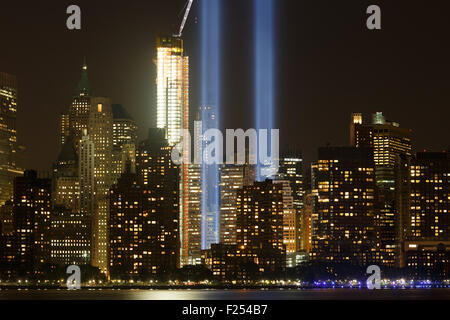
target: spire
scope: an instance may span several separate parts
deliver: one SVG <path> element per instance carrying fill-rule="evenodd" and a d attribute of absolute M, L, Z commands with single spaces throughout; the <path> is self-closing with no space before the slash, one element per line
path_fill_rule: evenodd
<path fill-rule="evenodd" d="M 88 69 L 86 61 L 86 57 L 84 57 L 83 60 L 83 64 L 82 69 L 81 78 L 76 90 L 75 95 L 78 96 L 90 96 L 91 94 L 91 89 L 90 82 L 88 78 Z"/>

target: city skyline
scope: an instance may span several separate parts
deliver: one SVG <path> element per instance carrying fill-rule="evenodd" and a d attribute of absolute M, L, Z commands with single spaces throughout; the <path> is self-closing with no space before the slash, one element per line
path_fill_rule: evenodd
<path fill-rule="evenodd" d="M 346 145 L 348 134 L 337 124 L 348 119 L 349 112 L 360 111 L 367 114 L 382 111 L 390 118 L 395 119 L 404 127 L 414 129 L 414 151 L 420 151 L 424 149 L 438 151 L 448 148 L 448 144 L 442 136 L 448 111 L 445 105 L 448 83 L 444 80 L 450 65 L 443 58 L 448 55 L 449 47 L 426 37 L 427 32 L 441 32 L 439 19 L 427 20 L 426 24 L 408 26 L 414 30 L 406 30 L 401 26 L 404 18 L 393 13 L 401 12 L 387 4 L 386 26 L 395 32 L 372 35 L 363 29 L 363 5 L 352 8 L 339 8 L 330 3 L 319 9 L 285 0 L 279 2 L 277 18 L 277 42 L 287 43 L 277 51 L 277 125 L 281 130 L 281 140 L 286 146 L 295 145 L 302 149 L 307 163 L 316 158 L 314 145 Z M 111 96 L 115 103 L 121 103 L 138 121 L 140 139 L 145 138 L 147 128 L 154 126 L 155 118 L 154 65 L 155 51 L 153 47 L 158 33 L 175 29 L 179 18 L 172 13 L 182 9 L 184 1 L 174 1 L 167 4 L 148 4 L 149 15 L 133 6 L 126 8 L 125 17 L 132 16 L 135 22 L 128 21 L 127 30 L 104 23 L 120 14 L 118 3 L 111 3 L 108 10 L 102 10 L 102 1 L 92 3 L 80 2 L 84 17 L 82 31 L 70 33 L 64 26 L 64 14 L 57 14 L 59 6 L 64 13 L 64 5 L 43 4 L 38 7 L 28 4 L 16 23 L 7 17 L 1 20 L 1 27 L 14 29 L 24 36 L 19 44 L 12 34 L 6 34 L 6 41 L 12 45 L 0 52 L 0 70 L 16 75 L 19 81 L 18 125 L 18 143 L 26 147 L 26 167 L 49 171 L 59 151 L 56 139 L 60 115 L 70 104 L 70 97 L 78 80 L 79 69 L 83 56 L 87 56 L 90 76 L 95 95 Z M 234 74 L 224 71 L 223 107 L 231 111 L 224 116 L 222 126 L 229 128 L 252 128 L 251 68 L 246 71 L 233 68 Z M 223 32 L 226 48 L 225 71 L 230 65 L 248 61 L 251 34 L 251 27 L 243 19 L 251 15 L 251 4 L 232 2 L 224 7 L 224 19 L 229 22 Z M 199 48 L 195 39 L 199 38 L 200 15 L 195 4 L 185 32 L 188 53 L 192 60 L 191 82 L 192 86 L 191 110 L 200 105 L 198 79 Z M 306 28 L 290 27 L 299 22 L 293 18 L 307 13 L 312 16 L 324 14 L 335 27 L 333 32 L 310 19 L 303 19 Z M 44 29 L 55 36 L 59 45 L 53 49 L 44 32 L 32 29 L 29 14 L 41 16 Z M 418 17 L 420 8 L 412 4 L 408 10 L 410 17 Z M 322 41 L 318 43 L 305 34 L 306 30 L 313 30 Z M 231 38 L 245 45 L 240 53 L 232 45 Z M 14 3 L 6 4 L 12 16 L 18 9 Z M 150 22 L 145 22 L 153 9 L 159 16 Z M 106 35 L 111 27 L 117 34 L 116 40 Z M 352 17 L 347 23 L 341 14 L 335 15 L 335 11 Z M 330 57 L 328 51 L 338 48 L 337 55 Z M 383 49 L 387 46 L 393 49 L 388 57 Z M 322 124 L 337 134 L 330 135 L 328 130 L 321 130 Z M 302 90 L 299 97 L 295 88 L 297 81 Z M 299 38 L 293 43 L 284 41 L 290 37 Z M 33 59 L 26 59 L 27 52 L 34 52 Z M 389 70 L 394 62 L 398 65 L 395 70 Z M 101 46 L 117 50 L 102 51 Z M 43 46 L 35 46 L 38 40 L 44 42 Z M 412 64 L 420 57 L 421 65 Z M 26 48 L 34 45 L 36 49 L 32 51 Z M 400 35 L 404 41 L 394 41 Z M 373 68 L 359 68 L 373 64 Z M 141 3 L 137 8 L 148 8 Z M 357 50 L 353 49 L 355 43 L 359 43 Z M 380 78 L 381 73 L 391 75 Z M 307 48 L 300 43 L 308 44 Z"/>

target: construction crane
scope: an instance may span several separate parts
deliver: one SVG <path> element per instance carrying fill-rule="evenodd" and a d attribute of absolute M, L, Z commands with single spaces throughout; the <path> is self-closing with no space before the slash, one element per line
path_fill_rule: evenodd
<path fill-rule="evenodd" d="M 178 35 L 175 36 L 177 37 L 181 37 L 189 15 L 194 0 L 188 0 L 188 2 L 185 14 L 182 21 Z"/>

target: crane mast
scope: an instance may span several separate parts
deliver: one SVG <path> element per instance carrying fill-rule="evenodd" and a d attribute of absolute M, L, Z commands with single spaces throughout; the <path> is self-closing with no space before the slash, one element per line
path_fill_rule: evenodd
<path fill-rule="evenodd" d="M 186 11 L 184 16 L 179 30 L 179 34 L 175 36 L 180 37 L 181 37 L 189 15 L 194 0 L 187 0 L 189 1 L 187 5 Z"/>

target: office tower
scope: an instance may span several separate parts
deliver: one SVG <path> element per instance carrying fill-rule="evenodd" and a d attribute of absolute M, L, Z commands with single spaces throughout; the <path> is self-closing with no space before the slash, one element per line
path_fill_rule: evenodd
<path fill-rule="evenodd" d="M 13 209 L 15 228 L 15 243 L 17 250 L 17 258 L 16 262 L 23 267 L 27 271 L 31 271 L 40 264 L 47 263 L 49 258 L 49 234 L 51 214 L 51 179 L 38 178 L 36 171 L 26 171 L 22 177 L 16 177 L 14 181 L 14 196 Z"/>
<path fill-rule="evenodd" d="M 379 112 L 372 115 L 372 124 L 364 124 L 358 116 L 354 124 L 354 139 L 356 147 L 368 147 L 373 148 L 374 152 L 375 172 L 378 194 L 377 208 L 379 212 L 376 217 L 377 232 L 380 250 L 380 259 L 379 263 L 384 265 L 393 266 L 399 263 L 397 258 L 400 251 L 400 245 L 399 231 L 401 227 L 401 214 L 397 205 L 401 196 L 401 191 L 396 189 L 396 178 L 399 177 L 399 172 L 396 172 L 396 168 L 402 168 L 399 162 L 406 161 L 411 155 L 412 146 L 411 141 L 411 130 L 400 127 L 399 123 L 387 121 L 382 113 Z"/>
<path fill-rule="evenodd" d="M 202 200 L 202 185 L 201 181 L 202 171 L 202 166 L 197 164 L 190 164 L 188 167 L 188 200 L 186 216 L 182 217 L 181 240 L 181 266 L 190 265 L 197 265 L 201 264 L 202 240 L 202 214 L 201 210 Z"/>
<path fill-rule="evenodd" d="M 3 205 L 6 201 L 10 199 L 13 193 L 13 181 L 15 177 L 23 174 L 23 170 L 20 169 L 21 163 L 19 163 L 21 150 L 17 143 L 17 136 L 16 123 L 18 96 L 18 86 L 16 77 L 6 73 L 0 72 L 0 205 Z"/>
<path fill-rule="evenodd" d="M 372 118 L 372 124 L 366 124 L 362 123 L 362 119 L 358 114 L 354 124 L 354 134 L 353 138 L 355 142 L 355 147 L 372 147 L 374 150 L 374 157 L 376 169 L 376 180 L 379 187 L 388 190 L 394 188 L 395 182 L 395 175 L 394 170 L 397 158 L 397 156 L 404 154 L 411 157 L 411 130 L 402 128 L 398 123 L 386 121 L 382 113 L 375 113 Z"/>
<path fill-rule="evenodd" d="M 312 249 L 313 222 L 313 216 L 314 210 L 313 201 L 314 201 L 312 193 L 307 193 L 304 197 L 303 207 L 301 211 L 300 233 L 299 237 L 299 245 L 298 250 L 303 252 L 310 253 Z"/>
<path fill-rule="evenodd" d="M 247 164 L 243 165 L 225 164 L 220 167 L 220 243 L 229 244 L 236 244 L 236 223 L 238 207 L 237 206 L 237 196 L 239 191 L 245 186 L 252 185 L 255 180 L 256 176 L 255 168 Z"/>
<path fill-rule="evenodd" d="M 294 204 L 294 208 L 296 211 L 296 233 L 300 238 L 301 232 L 301 214 L 303 206 L 303 200 L 305 189 L 303 178 L 303 159 L 301 151 L 294 149 L 290 149 L 285 151 L 284 151 L 280 159 L 278 176 L 280 179 L 289 181 L 291 185 Z M 296 240 L 298 245 L 300 245 L 300 240 L 299 238 Z"/>
<path fill-rule="evenodd" d="M 282 196 L 283 208 L 283 243 L 285 247 L 286 251 L 287 265 L 289 267 L 295 267 L 293 258 L 297 250 L 298 231 L 297 230 L 297 214 L 294 205 L 293 195 L 291 187 L 291 182 L 287 180 L 279 180 L 276 178 L 273 183 L 282 187 L 282 191 L 283 197 Z"/>
<path fill-rule="evenodd" d="M 220 220 L 219 216 L 220 210 L 220 192 L 219 187 L 220 181 L 219 166 L 210 156 L 208 149 L 214 141 L 206 141 L 207 139 L 203 138 L 203 144 L 202 142 L 204 158 L 202 168 L 202 249 L 205 250 L 210 248 L 211 244 L 219 242 L 220 235 L 219 232 Z M 215 108 L 211 106 L 203 106 L 201 109 L 203 130 L 203 134 L 211 129 L 218 129 L 219 125 L 217 116 L 217 112 Z"/>
<path fill-rule="evenodd" d="M 112 104 L 113 120 L 113 149 L 112 170 L 113 182 L 116 182 L 125 169 L 125 165 L 129 160 L 132 165 L 132 172 L 135 172 L 135 156 L 137 140 L 137 126 L 134 120 L 121 104 Z"/>
<path fill-rule="evenodd" d="M 70 135 L 70 116 L 67 114 L 62 114 L 60 117 L 60 146 L 63 147 L 67 139 Z"/>
<path fill-rule="evenodd" d="M 333 147 L 319 149 L 317 168 L 314 173 L 314 189 L 318 189 L 315 207 L 318 217 L 316 222 L 318 227 L 313 234 L 313 251 L 311 255 L 311 259 L 325 262 L 346 263 L 365 265 L 372 261 L 375 249 L 375 234 L 374 229 L 375 207 L 375 178 L 373 156 L 373 151 L 369 148 Z"/>
<path fill-rule="evenodd" d="M 90 264 L 90 256 L 91 228 L 90 217 L 80 212 L 75 212 L 66 208 L 65 206 L 53 206 L 51 213 L 50 238 L 50 263 L 63 266 L 74 265 L 82 266 Z"/>
<path fill-rule="evenodd" d="M 303 175 L 303 160 L 302 153 L 299 151 L 294 149 L 284 152 L 280 160 L 280 164 L 279 173 L 282 177 L 282 178 L 291 182 L 292 193 L 294 198 L 294 207 L 299 213 L 303 205 L 304 190 Z"/>
<path fill-rule="evenodd" d="M 90 236 L 91 246 L 91 251 L 90 253 L 91 261 L 94 254 L 93 237 L 93 221 L 95 213 L 95 167 L 94 163 L 95 157 L 94 148 L 94 144 L 87 133 L 87 129 L 85 129 L 79 147 L 79 186 L 80 190 L 79 199 L 79 203 L 80 213 L 88 218 L 91 223 L 91 232 Z"/>
<path fill-rule="evenodd" d="M 201 259 L 202 245 L 202 197 L 203 193 L 202 186 L 202 164 L 195 163 L 190 163 L 187 167 L 188 172 L 187 177 L 187 190 L 185 199 L 188 203 L 183 207 L 187 210 L 182 211 L 180 232 L 181 244 L 181 266 L 192 265 L 197 265 L 202 263 Z M 195 119 L 194 132 L 194 154 L 203 155 L 203 128 L 201 124 L 201 108 L 200 108 Z"/>
<path fill-rule="evenodd" d="M 74 93 L 74 96 L 69 111 L 69 132 L 73 135 L 75 143 L 76 150 L 78 151 L 78 147 L 83 135 L 83 130 L 88 129 L 89 118 L 90 114 L 91 106 L 91 99 L 90 99 L 92 92 L 90 84 L 88 77 L 88 68 L 86 63 L 86 59 L 84 59 L 82 69 L 81 78 L 77 87 Z"/>
<path fill-rule="evenodd" d="M 112 104 L 113 122 L 113 142 L 114 146 L 121 146 L 125 144 L 137 144 L 137 125 L 135 121 L 122 105 L 116 104 Z"/>
<path fill-rule="evenodd" d="M 80 205 L 80 188 L 79 169 L 78 156 L 76 152 L 73 137 L 70 135 L 65 138 L 64 144 L 58 157 L 57 161 L 54 165 L 53 172 L 54 176 L 53 191 L 53 197 L 55 205 L 63 206 L 73 212 L 79 212 L 80 210 L 79 203 Z"/>
<path fill-rule="evenodd" d="M 357 124 L 358 125 L 362 125 L 363 123 L 363 117 L 362 113 L 352 113 L 351 117 L 350 128 L 350 146 L 355 147 L 356 147 L 356 142 L 360 140 L 359 133 L 356 129 Z"/>
<path fill-rule="evenodd" d="M 238 202 L 237 231 L 236 236 L 238 248 L 247 259 L 254 262 L 257 266 L 260 272 L 279 273 L 285 269 L 286 250 L 283 240 L 284 233 L 283 228 L 284 205 L 283 202 L 283 187 L 279 184 L 274 184 L 272 181 L 268 180 L 264 182 L 256 182 L 250 186 L 246 186 L 238 192 Z"/>
<path fill-rule="evenodd" d="M 107 272 L 108 263 L 107 262 L 107 251 L 108 242 L 107 238 L 109 209 L 109 192 L 112 182 L 112 162 L 113 140 L 113 118 L 110 98 L 92 97 L 88 126 L 89 138 L 92 142 L 94 147 L 94 173 L 95 195 L 95 204 L 92 231 L 93 240 L 92 245 L 93 249 L 92 258 L 93 265 L 100 268 L 103 272 Z"/>
<path fill-rule="evenodd" d="M 157 40 L 157 56 L 156 60 L 157 74 L 156 85 L 157 83 L 157 127 L 161 129 L 166 129 L 166 137 L 170 146 L 174 146 L 181 141 L 182 133 L 182 129 L 189 129 L 189 58 L 184 55 L 183 40 L 176 37 L 160 36 Z"/>
<path fill-rule="evenodd" d="M 189 147 L 188 144 L 187 130 L 189 129 L 189 57 L 185 56 L 183 41 L 180 37 L 160 36 L 157 40 L 157 55 L 156 59 L 157 75 L 156 81 L 157 89 L 157 128 L 164 129 L 169 146 L 172 147 L 182 142 L 183 150 L 187 151 Z M 184 152 L 183 161 L 180 171 L 180 207 L 181 233 L 185 235 L 188 223 L 189 207 L 188 182 L 189 184 L 188 152 Z M 186 258 L 186 253 L 182 253 L 181 256 Z M 184 243 L 183 248 L 188 247 Z"/>

